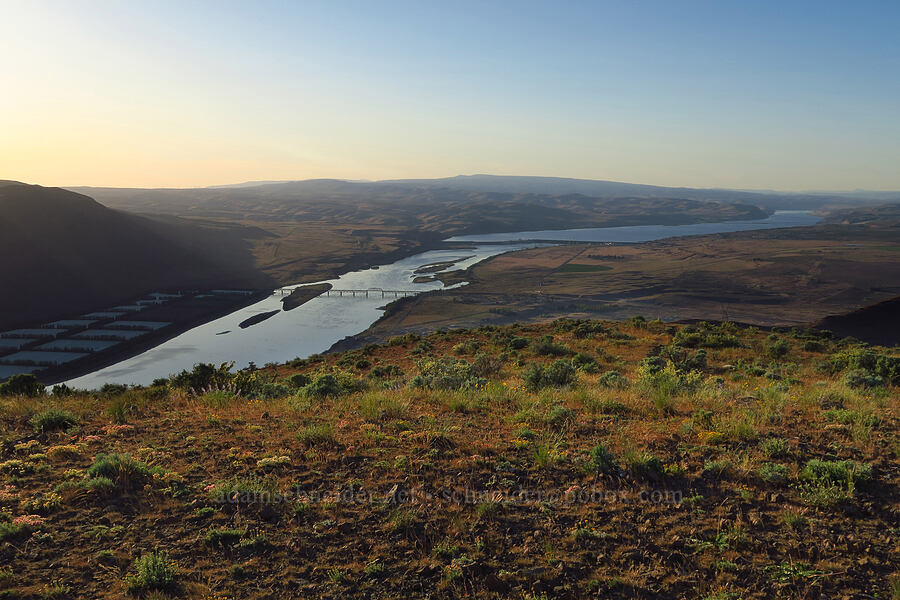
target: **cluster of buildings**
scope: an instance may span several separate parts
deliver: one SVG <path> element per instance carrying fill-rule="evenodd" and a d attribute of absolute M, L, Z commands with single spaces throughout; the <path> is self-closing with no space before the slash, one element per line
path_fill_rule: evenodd
<path fill-rule="evenodd" d="M 133 304 L 118 306 L 105 310 L 86 314 L 74 319 L 54 321 L 35 328 L 29 328 L 0 332 L 0 382 L 16 374 L 36 374 L 48 368 L 61 366 L 86 357 L 94 353 L 109 350 L 124 342 L 129 341 L 168 326 L 171 322 L 140 320 L 140 312 L 149 307 L 159 305 L 181 298 L 183 294 L 153 293 Z"/>

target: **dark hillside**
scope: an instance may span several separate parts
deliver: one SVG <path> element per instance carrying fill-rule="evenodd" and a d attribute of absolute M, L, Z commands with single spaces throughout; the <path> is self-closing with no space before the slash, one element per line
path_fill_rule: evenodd
<path fill-rule="evenodd" d="M 100 308 L 158 289 L 218 287 L 265 287 L 268 279 L 254 271 L 247 238 L 262 234 L 249 228 L 191 223 L 178 219 L 151 219 L 108 209 L 87 196 L 60 189 L 6 182 L 0 186 L 0 254 L 7 258 L 0 266 L 0 276 L 4 289 L 0 301 L 0 327 L 5 328 Z"/>

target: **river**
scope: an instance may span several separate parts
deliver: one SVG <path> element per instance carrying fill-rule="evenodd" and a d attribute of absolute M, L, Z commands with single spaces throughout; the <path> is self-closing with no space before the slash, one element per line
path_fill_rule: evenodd
<path fill-rule="evenodd" d="M 261 366 L 270 362 L 283 362 L 326 350 L 342 338 L 362 332 L 381 316 L 381 307 L 393 299 L 374 294 L 368 298 L 360 295 L 354 297 L 320 296 L 290 311 L 283 311 L 255 325 L 242 330 L 238 325 L 252 316 L 280 309 L 282 296 L 276 295 L 190 330 L 138 355 L 94 372 L 65 382 L 69 386 L 81 389 L 95 389 L 106 383 L 139 384 L 143 385 L 201 362 L 210 363 L 234 362 L 239 369 L 252 362 Z M 425 265 L 454 261 L 446 270 L 464 269 L 491 256 L 538 245 L 535 241 L 640 242 L 678 236 L 812 225 L 820 219 L 806 211 L 778 211 L 768 219 L 668 226 L 641 226 L 505 233 L 454 237 L 447 241 L 475 243 L 471 248 L 434 250 L 408 257 L 378 268 L 355 271 L 327 281 L 336 289 L 366 289 L 373 288 L 428 291 L 442 288 L 441 282 L 414 283 L 415 270 Z"/>

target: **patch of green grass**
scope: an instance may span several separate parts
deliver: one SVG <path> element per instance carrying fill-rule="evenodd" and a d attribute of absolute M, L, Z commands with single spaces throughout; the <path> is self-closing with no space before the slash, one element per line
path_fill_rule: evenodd
<path fill-rule="evenodd" d="M 817 482 L 836 484 L 843 484 L 851 486 L 868 481 L 872 476 L 872 469 L 870 465 L 860 463 L 850 460 L 833 461 L 813 459 L 806 463 L 800 474 L 801 479 Z"/>
<path fill-rule="evenodd" d="M 308 425 L 300 429 L 296 435 L 296 439 L 303 445 L 307 446 L 326 445 L 334 445 L 336 441 L 333 425 L 327 424 L 314 424 Z"/>
<path fill-rule="evenodd" d="M 774 485 L 778 485 L 784 483 L 787 479 L 790 471 L 787 466 L 774 463 L 765 463 L 759 468 L 758 473 L 761 479 L 767 483 Z"/>
<path fill-rule="evenodd" d="M 782 513 L 782 521 L 786 527 L 792 530 L 798 530 L 807 524 L 807 519 L 802 514 L 789 510 Z"/>
<path fill-rule="evenodd" d="M 419 518 L 417 514 L 413 511 L 404 509 L 397 509 L 390 514 L 389 523 L 390 529 L 396 532 L 408 531 L 418 522 Z"/>
<path fill-rule="evenodd" d="M 761 441 L 759 444 L 760 449 L 767 458 L 781 458 L 787 456 L 790 451 L 790 444 L 786 439 L 780 438 L 768 438 Z"/>
<path fill-rule="evenodd" d="M 71 412 L 64 410 L 52 408 L 40 412 L 36 414 L 30 419 L 30 423 L 36 432 L 41 433 L 68 429 L 78 422 L 78 418 Z"/>
<path fill-rule="evenodd" d="M 765 570 L 769 572 L 771 579 L 777 583 L 786 584 L 796 583 L 800 580 L 823 576 L 827 573 L 811 568 L 808 564 L 800 562 L 782 562 L 782 563 L 766 567 Z"/>
<path fill-rule="evenodd" d="M 593 471 L 603 474 L 613 474 L 618 473 L 620 469 L 612 453 L 606 448 L 602 442 L 598 442 L 590 452 L 590 463 Z"/>
<path fill-rule="evenodd" d="M 637 477 L 654 478 L 661 476 L 664 471 L 663 463 L 656 457 L 649 453 L 628 452 L 621 458 L 627 465 L 629 470 Z"/>
<path fill-rule="evenodd" d="M 367 393 L 360 397 L 358 407 L 359 415 L 368 422 L 377 422 L 385 420 L 402 419 L 407 419 L 409 412 L 408 405 L 389 395 L 382 393 Z"/>
<path fill-rule="evenodd" d="M 245 530 L 235 529 L 210 529 L 203 539 L 206 544 L 211 546 L 226 547 L 232 546 L 238 543 L 245 534 Z"/>
<path fill-rule="evenodd" d="M 69 597 L 72 591 L 72 587 L 59 581 L 55 581 L 46 585 L 44 589 L 40 592 L 39 597 L 43 600 L 56 600 Z"/>
<path fill-rule="evenodd" d="M 0 522 L 0 542 L 14 539 L 24 535 L 27 531 L 27 527 L 9 522 Z"/>
<path fill-rule="evenodd" d="M 732 465 L 730 461 L 726 459 L 721 459 L 719 460 L 713 460 L 705 462 L 703 471 L 717 477 L 723 477 L 728 475 L 732 469 Z"/>
<path fill-rule="evenodd" d="M 476 514 L 479 519 L 488 520 L 495 518 L 502 512 L 503 506 L 502 502 L 491 500 L 480 502 L 476 507 Z"/>
<path fill-rule="evenodd" d="M 168 553 L 155 550 L 147 554 L 142 555 L 135 563 L 135 573 L 128 575 L 125 580 L 127 590 L 131 593 L 137 593 L 149 591 L 164 591 L 170 589 L 174 586 L 179 569 L 176 563 L 170 559 Z"/>
<path fill-rule="evenodd" d="M 88 478 L 104 478 L 110 480 L 118 487 L 122 489 L 134 489 L 150 481 L 155 474 L 163 474 L 164 470 L 159 467 L 151 467 L 144 463 L 133 458 L 127 454 L 112 453 L 114 454 L 98 454 L 93 464 L 87 469 Z"/>

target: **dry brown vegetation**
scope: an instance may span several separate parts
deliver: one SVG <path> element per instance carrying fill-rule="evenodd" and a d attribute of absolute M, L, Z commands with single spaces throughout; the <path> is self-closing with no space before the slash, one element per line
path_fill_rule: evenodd
<path fill-rule="evenodd" d="M 900 266 L 896 227 L 823 226 L 806 228 L 747 232 L 687 237 L 633 245 L 578 244 L 531 249 L 499 255 L 451 277 L 470 281 L 469 285 L 446 292 L 424 295 L 399 307 L 359 338 L 376 339 L 406 331 L 424 331 L 457 324 L 471 325 L 545 319 L 564 315 L 621 318 L 640 313 L 667 320 L 716 319 L 763 325 L 791 326 L 811 323 L 829 315 L 840 314 L 900 295 Z"/>
<path fill-rule="evenodd" d="M 143 389 L 111 389 L 91 394 L 59 389 L 49 398 L 12 397 L 0 399 L 3 439 L 0 448 L 0 598 L 400 598 L 812 598 L 897 596 L 898 430 L 900 359 L 896 351 L 866 348 L 816 332 L 764 332 L 725 325 L 677 326 L 637 319 L 623 323 L 564 320 L 542 324 L 402 336 L 379 346 L 233 374 L 225 368 L 201 367 Z"/>

